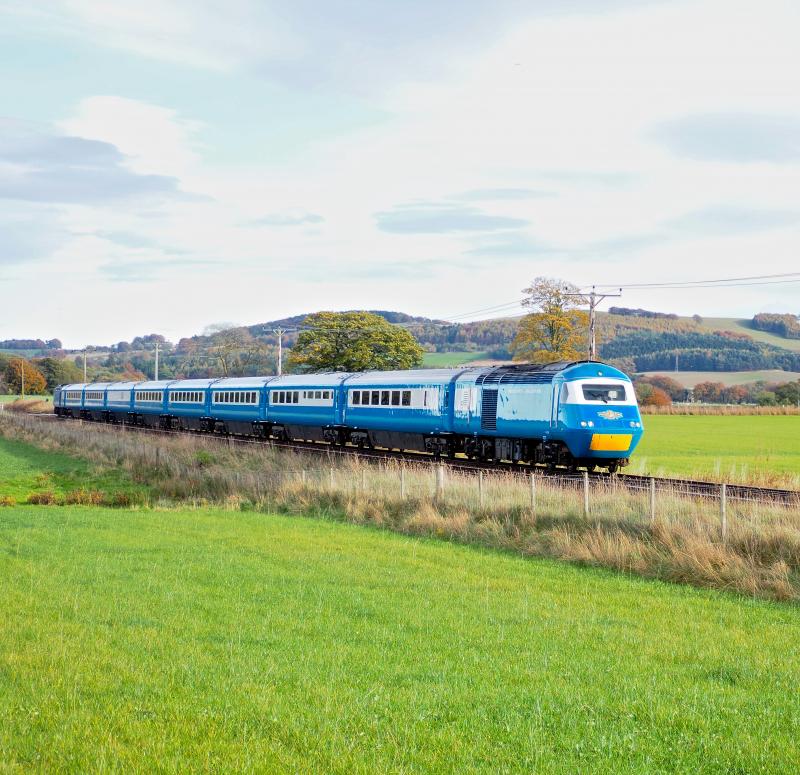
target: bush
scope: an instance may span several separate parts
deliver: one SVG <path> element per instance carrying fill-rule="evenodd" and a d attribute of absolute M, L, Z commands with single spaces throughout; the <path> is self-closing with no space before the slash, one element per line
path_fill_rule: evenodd
<path fill-rule="evenodd" d="M 8 507 L 16 505 L 14 500 L 9 496 L 0 496 L 0 507 Z"/>
<path fill-rule="evenodd" d="M 103 500 L 103 494 L 97 491 L 88 491 L 83 489 L 67 492 L 63 499 L 63 503 L 67 505 L 100 505 Z"/>
<path fill-rule="evenodd" d="M 57 501 L 54 492 L 49 491 L 38 493 L 31 493 L 27 499 L 27 503 L 31 505 L 55 505 Z"/>
<path fill-rule="evenodd" d="M 648 383 L 641 382 L 635 385 L 636 394 L 640 405 L 645 406 L 665 407 L 672 405 L 672 400 L 668 394 L 663 390 Z"/>

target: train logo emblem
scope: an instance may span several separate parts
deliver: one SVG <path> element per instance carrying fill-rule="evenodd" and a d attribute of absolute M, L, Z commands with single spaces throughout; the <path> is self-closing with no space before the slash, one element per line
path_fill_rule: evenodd
<path fill-rule="evenodd" d="M 598 415 L 603 418 L 609 420 L 615 420 L 620 418 L 624 415 L 620 412 L 609 409 L 604 411 L 598 412 Z"/>

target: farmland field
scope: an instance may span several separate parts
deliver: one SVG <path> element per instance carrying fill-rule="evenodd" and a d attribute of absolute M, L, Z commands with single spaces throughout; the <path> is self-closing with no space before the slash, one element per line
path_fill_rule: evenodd
<path fill-rule="evenodd" d="M 721 372 L 660 371 L 643 372 L 643 376 L 663 375 L 675 380 L 685 387 L 693 387 L 699 383 L 704 382 L 722 383 L 727 386 L 738 385 L 745 385 L 760 381 L 771 383 L 781 383 L 795 381 L 800 379 L 800 373 L 775 369 L 773 370 Z"/>
<path fill-rule="evenodd" d="M 6 771 L 50 770 L 374 772 L 795 772 L 800 753 L 800 696 L 797 692 L 799 609 L 682 587 L 321 520 L 209 509 L 141 511 L 72 507 L 0 508 L 0 596 L 4 602 L 4 625 L 0 632 L 0 756 Z"/>
<path fill-rule="evenodd" d="M 749 336 L 754 340 L 796 352 L 800 352 L 800 339 L 789 339 L 769 332 L 757 330 L 751 326 L 751 321 L 747 319 L 723 318 L 704 318 L 701 327 L 715 331 L 728 331 Z"/>
<path fill-rule="evenodd" d="M 426 352 L 423 356 L 423 367 L 428 368 L 443 368 L 454 367 L 475 361 L 484 360 L 488 358 L 488 353 L 483 351 L 478 352 L 472 351 L 456 351 L 454 352 L 435 353 Z"/>
<path fill-rule="evenodd" d="M 750 478 L 783 479 L 796 487 L 800 485 L 800 416 L 700 416 L 648 415 L 644 417 L 645 432 L 642 441 L 633 455 L 629 472 L 659 475 L 678 475 L 702 478 L 712 476 L 733 482 Z"/>

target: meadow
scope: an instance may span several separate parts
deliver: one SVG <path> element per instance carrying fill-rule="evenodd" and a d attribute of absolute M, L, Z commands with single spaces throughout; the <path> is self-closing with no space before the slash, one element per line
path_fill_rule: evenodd
<path fill-rule="evenodd" d="M 423 356 L 422 368 L 451 368 L 477 361 L 485 360 L 489 357 L 488 352 L 482 351 L 456 351 L 452 352 L 425 352 Z"/>
<path fill-rule="evenodd" d="M 24 503 L 29 500 L 39 500 L 77 499 L 90 493 L 106 497 L 112 494 L 125 494 L 132 499 L 146 491 L 145 485 L 134 483 L 126 473 L 112 465 L 98 467 L 77 456 L 55 451 L 45 451 L 33 445 L 11 439 L 0 437 L 0 502 Z"/>
<path fill-rule="evenodd" d="M 698 384 L 704 382 L 721 383 L 727 386 L 751 384 L 762 381 L 768 383 L 782 383 L 800 380 L 800 372 L 783 371 L 776 369 L 771 370 L 737 371 L 717 371 L 713 372 L 707 371 L 664 371 L 642 372 L 642 376 L 666 376 L 676 381 L 683 386 L 693 388 Z"/>
<path fill-rule="evenodd" d="M 148 510 L 26 506 L 0 510 L 0 596 L 4 602 L 4 625 L 0 632 L 0 755 L 3 772 L 44 771 L 438 772 L 657 773 L 795 773 L 800 759 L 800 695 L 796 691 L 800 613 L 797 608 L 682 587 L 324 520 L 208 508 Z"/>
<path fill-rule="evenodd" d="M 678 476 L 732 482 L 751 482 L 800 489 L 800 416 L 698 416 L 648 415 L 644 417 L 645 434 L 632 458 L 631 472 L 662 476 Z"/>

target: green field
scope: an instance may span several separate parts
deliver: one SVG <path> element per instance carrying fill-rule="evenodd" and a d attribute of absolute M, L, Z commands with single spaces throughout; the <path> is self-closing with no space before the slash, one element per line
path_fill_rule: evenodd
<path fill-rule="evenodd" d="M 86 461 L 60 453 L 41 450 L 28 444 L 0 437 L 0 499 L 6 497 L 23 504 L 31 494 L 50 493 L 58 497 L 77 490 L 101 491 L 105 493 L 144 491 L 144 485 L 133 483 L 120 468 L 98 470 Z"/>
<path fill-rule="evenodd" d="M 768 332 L 757 330 L 751 326 L 751 321 L 747 319 L 723 318 L 704 318 L 701 327 L 714 331 L 729 331 L 740 334 L 745 334 L 758 341 L 795 352 L 800 352 L 800 340 L 785 338 Z"/>
<path fill-rule="evenodd" d="M 475 361 L 488 359 L 488 353 L 484 351 L 477 352 L 471 351 L 455 351 L 457 352 L 435 353 L 425 352 L 423 358 L 423 367 L 430 368 L 443 368 L 454 367 Z"/>
<path fill-rule="evenodd" d="M 777 475 L 800 482 L 800 416 L 701 416 L 645 415 L 644 420 L 645 431 L 642 441 L 633 455 L 630 471 L 661 475 L 683 475 L 700 478 L 716 475 L 734 481 L 751 476 L 768 478 Z"/>
<path fill-rule="evenodd" d="M 799 609 L 654 582 L 319 520 L 217 510 L 132 511 L 76 507 L 18 507 L 0 510 L 0 588 L 5 625 L 0 630 L 0 758 L 3 771 L 320 772 L 578 772 L 795 773 L 800 760 Z"/>
<path fill-rule="evenodd" d="M 738 385 L 745 385 L 760 381 L 771 383 L 781 383 L 800 380 L 800 373 L 776 370 L 721 372 L 658 371 L 650 372 L 643 372 L 643 376 L 663 375 L 675 380 L 685 387 L 693 387 L 699 383 L 704 382 L 722 383 L 727 386 Z"/>

